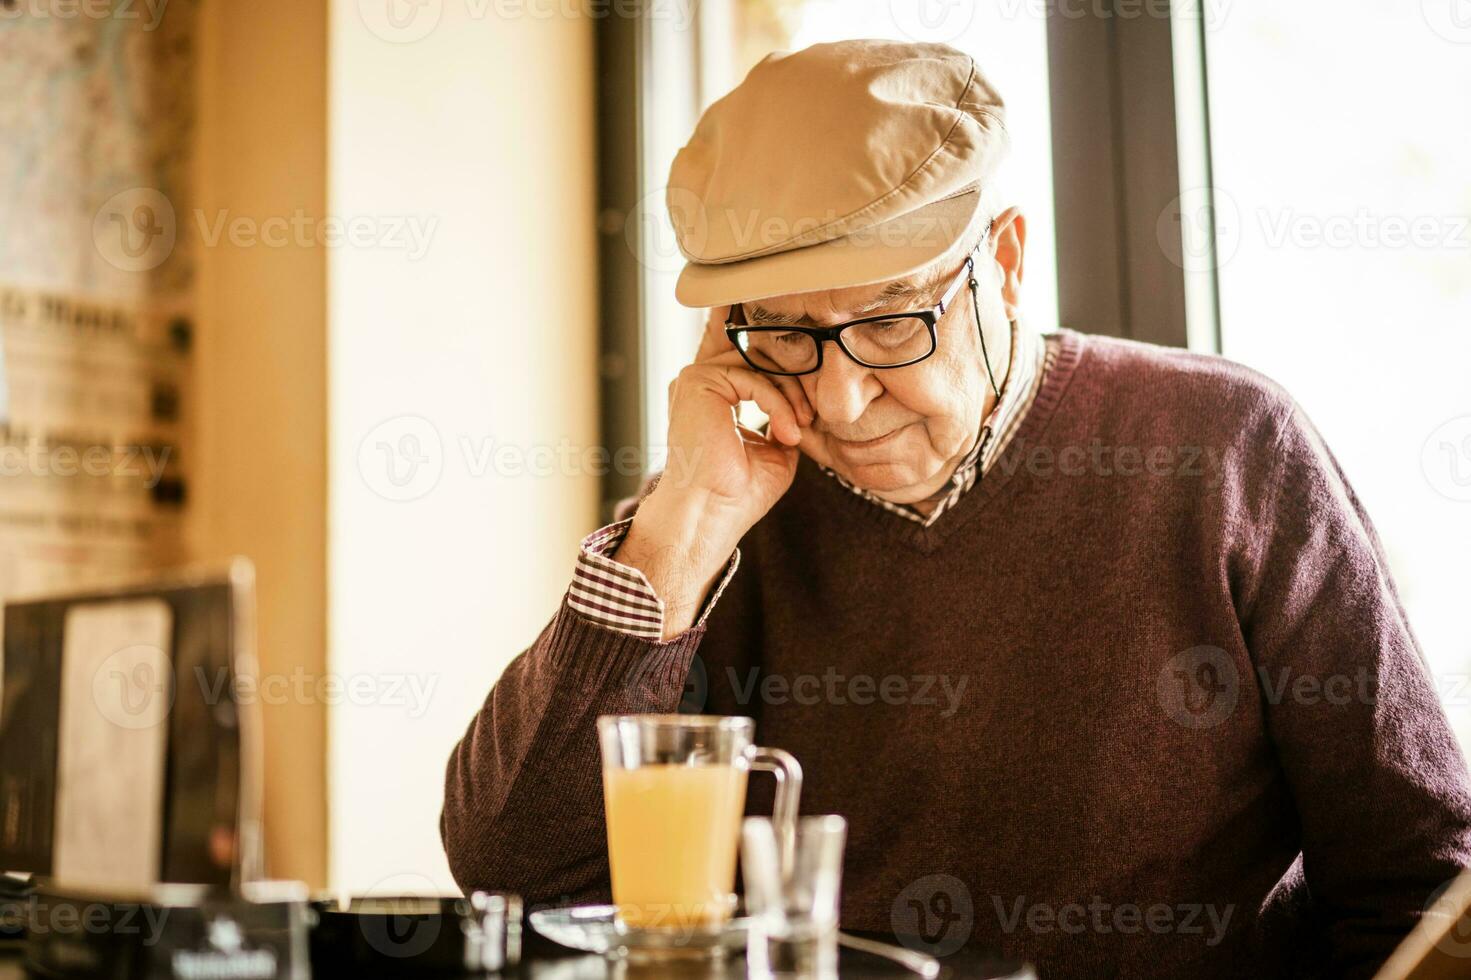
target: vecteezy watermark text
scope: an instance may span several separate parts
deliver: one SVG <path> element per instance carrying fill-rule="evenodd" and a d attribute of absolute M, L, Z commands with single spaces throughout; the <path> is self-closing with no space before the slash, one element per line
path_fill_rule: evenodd
<path fill-rule="evenodd" d="M 300 207 L 288 214 L 250 215 L 219 209 L 210 212 L 197 208 L 191 214 L 198 240 L 204 248 L 217 248 L 223 244 L 236 248 L 316 248 L 396 251 L 404 253 L 409 261 L 417 261 L 426 256 L 438 227 L 438 216 L 414 214 L 315 215 Z M 124 272 L 145 273 L 158 267 L 171 257 L 182 234 L 188 231 L 189 213 L 180 214 L 169 197 L 153 187 L 125 188 L 104 201 L 93 216 L 92 237 L 97 253 L 110 265 Z"/>
<path fill-rule="evenodd" d="M 1217 946 L 1224 938 L 1234 911 L 1234 905 L 1228 904 L 1222 907 L 1209 903 L 1148 904 L 1107 902 L 1100 896 L 1093 896 L 1086 905 L 1080 901 L 1057 904 L 1045 902 L 1028 903 L 1024 895 L 1008 901 L 999 895 L 992 895 L 992 902 L 1003 932 L 1011 935 L 1022 928 L 1034 934 L 1058 932 L 1069 935 L 1118 933 L 1128 935 L 1144 933 L 1204 936 L 1207 947 Z"/>
<path fill-rule="evenodd" d="M 157 29 L 163 17 L 169 0 L 4 0 L 0 5 L 0 22 L 21 18 L 67 20 L 82 19 L 95 20 L 143 21 L 142 30 L 151 32 Z"/>
<path fill-rule="evenodd" d="M 1273 707 L 1289 706 L 1333 709 L 1354 706 L 1372 707 L 1378 704 L 1382 680 L 1375 666 L 1364 664 L 1331 671 L 1306 670 L 1296 665 L 1257 665 L 1244 671 L 1233 657 L 1220 647 L 1202 644 L 1177 653 L 1162 665 L 1156 677 L 1156 694 L 1160 705 L 1175 722 L 1190 729 L 1211 729 L 1230 718 L 1245 692 L 1252 692 L 1262 705 Z M 1471 674 L 1456 672 L 1437 672 L 1430 679 L 1436 696 L 1445 707 L 1459 709 L 1471 704 Z"/>
<path fill-rule="evenodd" d="M 258 702 L 269 705 L 292 703 L 403 708 L 409 718 L 420 718 L 428 709 L 439 680 L 438 675 L 389 672 L 364 672 L 345 675 L 332 673 L 312 674 L 298 666 L 290 674 L 274 673 L 258 676 L 236 673 L 222 666 L 209 673 L 202 667 L 195 667 L 195 674 L 207 704 L 219 703 L 229 690 L 229 700 L 238 703 Z"/>
<path fill-rule="evenodd" d="M 449 6 L 452 22 L 458 26 L 494 18 L 498 20 L 604 19 L 609 17 L 672 22 L 675 30 L 686 31 L 693 25 L 695 0 L 355 0 L 359 18 L 367 30 L 382 40 L 396 44 L 414 43 L 436 32 Z"/>
<path fill-rule="evenodd" d="M 224 703 L 277 705 L 308 704 L 401 709 L 408 718 L 417 719 L 427 713 L 439 681 L 439 675 L 393 672 L 313 673 L 298 665 L 290 673 L 274 672 L 261 675 L 238 673 L 223 665 L 212 668 L 197 664 L 191 671 L 203 703 L 213 706 Z M 100 714 L 122 729 L 148 729 L 165 722 L 175 704 L 175 685 L 185 683 L 182 672 L 176 679 L 166 653 L 148 645 L 135 645 L 118 650 L 102 661 L 93 676 L 93 699 Z"/>
<path fill-rule="evenodd" d="M 564 437 L 554 443 L 521 444 L 501 441 L 492 436 L 461 433 L 448 441 L 431 419 L 413 415 L 398 415 L 377 424 L 360 439 L 357 458 L 359 473 L 368 489 L 388 501 L 405 502 L 422 498 L 434 490 L 447 468 L 453 467 L 470 479 L 577 478 L 604 476 L 611 472 L 623 476 L 642 476 L 662 467 L 661 481 L 683 486 L 692 478 L 705 450 L 699 445 L 687 453 L 678 447 L 662 447 L 583 445 Z"/>
<path fill-rule="evenodd" d="M 1214 489 L 1220 486 L 1224 477 L 1222 451 L 1216 446 L 1113 444 L 1095 438 L 1088 443 L 1062 446 L 1032 445 L 1020 440 L 997 460 L 996 466 L 1009 475 L 1020 469 L 1037 478 L 1094 476 L 1134 478 L 1141 477 L 1199 479 L 1206 488 Z"/>
<path fill-rule="evenodd" d="M 55 935 L 142 936 L 141 942 L 147 948 L 159 942 L 167 922 L 169 908 L 148 904 L 96 902 L 51 901 L 33 894 L 26 903 L 0 906 L 0 926 L 11 932 L 23 928 L 33 937 Z"/>
<path fill-rule="evenodd" d="M 86 445 L 29 438 L 25 443 L 0 443 L 0 477 L 81 477 L 137 479 L 145 489 L 152 489 L 163 479 L 172 450 L 171 446 L 131 445 Z"/>
<path fill-rule="evenodd" d="M 821 704 L 866 706 L 877 702 L 893 706 L 942 707 L 939 717 L 948 718 L 956 714 L 968 683 L 968 675 L 892 674 L 877 677 L 871 674 L 843 674 L 830 665 L 821 675 L 808 673 L 789 676 L 777 673 L 767 673 L 763 678 L 759 667 L 750 668 L 743 679 L 734 667 L 727 667 L 728 678 L 738 704 L 746 705 L 757 699 L 767 705 L 780 705 L 792 702 L 805 706 Z"/>
<path fill-rule="evenodd" d="M 393 215 L 312 216 L 300 208 L 288 216 L 282 215 L 259 218 L 231 213 L 222 209 L 210 214 L 196 209 L 195 217 L 201 240 L 206 247 L 214 248 L 222 241 L 239 248 L 262 246 L 269 248 L 299 247 L 378 249 L 404 251 L 410 261 L 417 261 L 427 253 L 439 221 L 436 216 Z"/>

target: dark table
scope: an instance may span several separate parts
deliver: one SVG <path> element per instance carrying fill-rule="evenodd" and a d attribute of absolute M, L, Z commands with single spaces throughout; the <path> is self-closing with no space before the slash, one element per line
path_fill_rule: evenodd
<path fill-rule="evenodd" d="M 536 980 L 654 980 L 659 977 L 674 980 L 735 980 L 746 977 L 744 956 L 738 954 L 719 960 L 679 960 L 645 964 L 620 960 L 568 950 L 532 933 L 526 945 L 527 956 L 518 976 Z M 947 980 L 1035 980 L 1035 973 L 1020 964 L 1002 961 L 979 952 L 962 950 L 942 959 L 943 969 L 941 976 Z M 861 980 L 901 980 L 917 976 L 884 958 L 844 948 L 840 951 L 839 976 Z M 892 943 L 891 937 L 871 937 Z"/>
<path fill-rule="evenodd" d="M 735 980 L 746 977 L 744 959 L 739 954 L 720 960 L 669 961 L 643 964 L 569 950 L 534 934 L 525 936 L 525 953 L 521 966 L 499 976 L 521 980 L 699 980 Z M 961 951 L 941 959 L 944 966 L 941 976 L 950 980 L 986 980 L 990 978 L 1013 978 L 1017 980 L 1035 980 L 1035 973 L 1019 964 L 1004 962 L 977 952 Z M 902 980 L 916 976 L 885 959 L 843 948 L 840 960 L 840 977 L 861 980 Z M 0 948 L 0 980 L 21 980 L 26 976 L 20 950 Z"/>

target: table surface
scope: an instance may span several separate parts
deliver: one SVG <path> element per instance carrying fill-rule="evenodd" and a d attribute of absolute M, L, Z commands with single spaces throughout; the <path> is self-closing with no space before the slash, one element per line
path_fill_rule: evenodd
<path fill-rule="evenodd" d="M 569 950 L 533 934 L 528 936 L 522 963 L 518 969 L 504 972 L 500 976 L 539 980 L 655 980 L 662 977 L 671 980 L 735 980 L 746 977 L 744 959 L 738 955 L 719 960 L 668 961 L 650 964 L 643 964 Z M 1017 964 L 1000 961 L 977 952 L 961 951 L 942 959 L 944 969 L 941 976 L 950 980 L 986 980 L 990 978 L 1008 978 L 1012 980 L 1036 980 L 1033 972 Z M 878 980 L 907 978 L 916 976 L 888 960 L 843 948 L 838 971 L 843 979 Z M 0 980 L 20 980 L 26 976 L 20 950 L 0 947 Z"/>
<path fill-rule="evenodd" d="M 534 935 L 527 944 L 527 955 L 519 976 L 541 980 L 654 980 L 667 977 L 673 980 L 735 980 L 746 977 L 744 957 L 739 954 L 717 960 L 679 960 L 648 964 L 619 960 L 568 950 Z M 1011 980 L 1035 980 L 1035 974 L 1019 964 L 1004 962 L 978 952 L 961 951 L 942 959 L 944 971 L 941 976 L 950 980 L 987 980 L 991 978 Z M 845 948 L 840 950 L 839 973 L 843 979 L 876 980 L 910 978 L 917 976 L 887 959 Z"/>

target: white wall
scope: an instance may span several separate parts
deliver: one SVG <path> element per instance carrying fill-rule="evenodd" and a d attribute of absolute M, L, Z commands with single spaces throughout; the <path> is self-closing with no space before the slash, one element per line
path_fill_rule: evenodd
<path fill-rule="evenodd" d="M 329 703 L 330 876 L 333 887 L 358 892 L 452 890 L 437 830 L 446 757 L 500 670 L 547 622 L 569 578 L 577 540 L 596 522 L 597 478 L 562 464 L 557 451 L 596 445 L 593 55 L 591 22 L 558 13 L 499 18 L 496 5 L 434 0 L 417 5 L 336 0 L 331 7 L 328 115 L 330 214 L 357 226 L 360 242 L 329 250 L 329 665 L 345 689 Z M 518 460 L 553 471 L 545 476 L 512 473 Z"/>

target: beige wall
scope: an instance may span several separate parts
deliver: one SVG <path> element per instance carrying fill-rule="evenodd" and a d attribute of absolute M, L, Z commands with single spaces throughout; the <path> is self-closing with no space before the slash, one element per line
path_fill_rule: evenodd
<path fill-rule="evenodd" d="M 191 536 L 195 554 L 205 559 L 244 553 L 257 567 L 261 675 L 321 675 L 326 663 L 326 250 L 309 243 L 273 246 L 227 235 L 200 250 L 197 405 Z M 250 222 L 326 213 L 326 4 L 320 0 L 208 0 L 203 6 L 199 74 L 198 206 L 210 222 L 221 211 Z M 312 698 L 288 698 L 285 703 L 265 705 L 266 835 L 269 873 L 322 886 L 326 881 L 325 705 Z"/>
<path fill-rule="evenodd" d="M 452 888 L 437 826 L 447 754 L 503 667 L 548 621 L 569 579 L 578 538 L 596 524 L 597 476 L 556 460 L 563 446 L 574 451 L 597 444 L 592 24 L 538 4 L 543 15 L 499 19 L 496 4 L 399 4 L 398 13 L 418 12 L 406 26 L 364 19 L 385 5 L 336 0 L 331 15 L 330 208 L 365 229 L 364 243 L 330 251 L 330 669 L 360 693 L 330 709 L 331 878 L 334 886 L 355 891 L 438 891 Z M 423 233 L 415 244 L 404 229 L 412 222 Z M 551 472 L 535 475 L 550 453 Z"/>
<path fill-rule="evenodd" d="M 261 674 L 329 679 L 334 686 L 266 705 L 266 847 L 271 874 L 358 891 L 444 891 L 453 887 L 436 832 L 445 757 L 501 669 L 546 623 L 566 585 L 577 539 L 595 523 L 599 479 L 556 453 L 597 445 L 592 24 L 562 15 L 500 19 L 493 4 L 400 5 L 400 12 L 437 12 L 430 27 L 367 20 L 378 5 L 326 0 L 205 1 L 201 35 L 198 205 L 208 220 L 223 210 L 259 235 L 268 219 L 309 220 L 308 241 L 221 241 L 200 249 L 197 458 L 190 542 L 198 558 L 250 555 L 257 564 Z M 515 473 L 507 459 L 536 466 L 552 458 L 551 473 Z M 336 229 L 356 233 L 343 243 L 324 244 L 311 236 Z M 426 486 L 407 476 L 415 459 L 434 471 Z"/>

